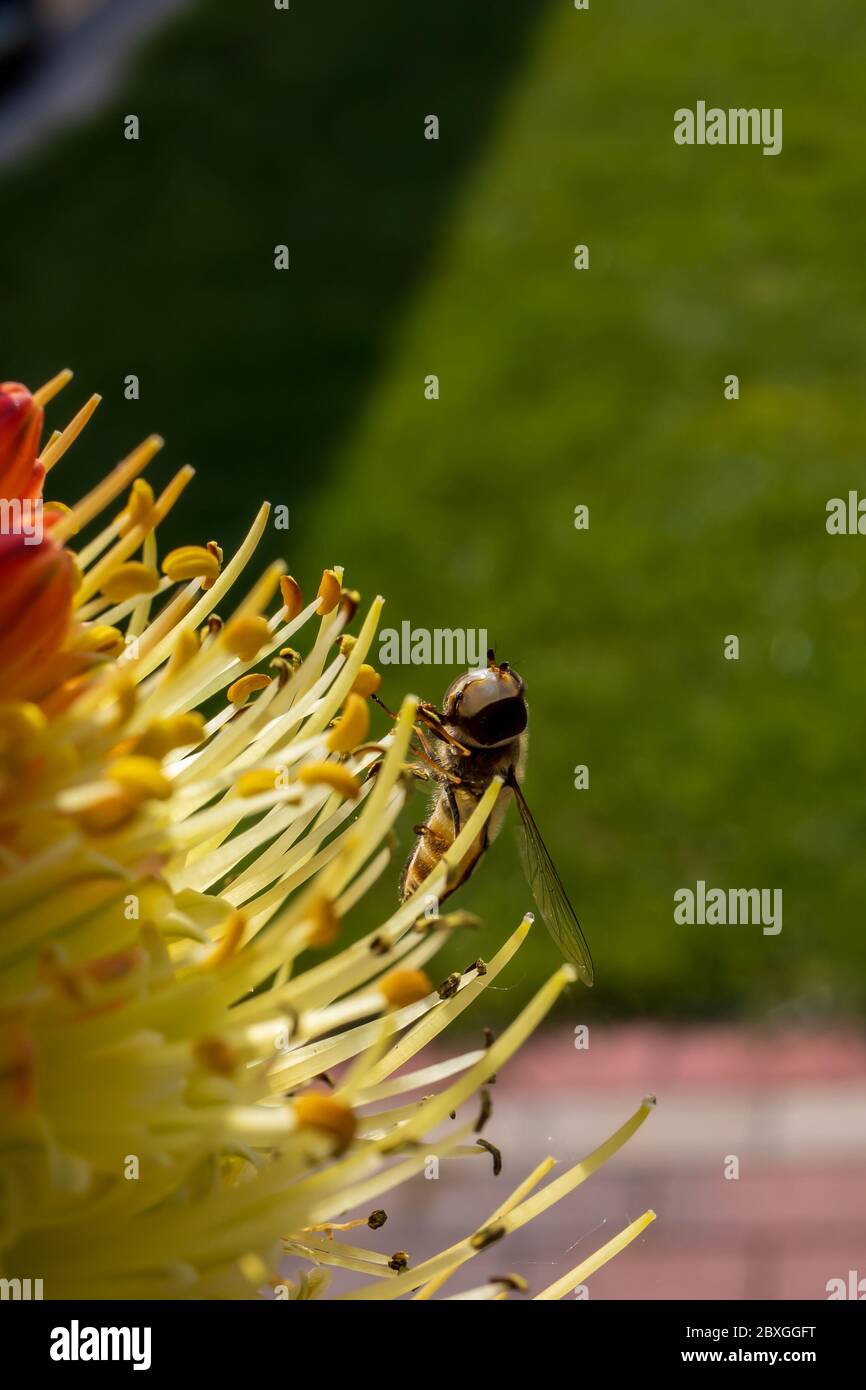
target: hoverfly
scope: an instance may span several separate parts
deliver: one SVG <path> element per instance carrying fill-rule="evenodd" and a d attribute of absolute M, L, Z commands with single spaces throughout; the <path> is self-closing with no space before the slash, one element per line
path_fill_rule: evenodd
<path fill-rule="evenodd" d="M 445 694 L 441 713 L 429 702 L 419 702 L 418 716 L 430 738 L 417 729 L 425 760 L 411 769 L 416 776 L 436 784 L 426 821 L 415 828 L 418 838 L 400 880 L 401 900 L 407 899 L 422 884 L 452 844 L 495 775 L 503 777 L 504 785 L 489 821 L 448 880 L 441 901 L 469 878 L 501 827 L 509 800 L 517 802 L 522 826 L 522 860 L 527 879 L 542 918 L 562 954 L 576 966 L 585 984 L 593 984 L 593 966 L 590 952 L 575 913 L 520 786 L 526 764 L 528 711 L 523 678 L 505 662 L 497 663 L 491 649 L 486 669 L 470 670 L 453 682 Z"/>

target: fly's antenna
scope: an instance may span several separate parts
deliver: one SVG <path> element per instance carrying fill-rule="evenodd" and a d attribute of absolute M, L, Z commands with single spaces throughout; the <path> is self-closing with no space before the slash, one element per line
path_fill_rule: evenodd
<path fill-rule="evenodd" d="M 488 667 L 492 668 L 496 665 L 495 656 L 495 652 L 493 648 L 488 648 L 487 655 Z"/>

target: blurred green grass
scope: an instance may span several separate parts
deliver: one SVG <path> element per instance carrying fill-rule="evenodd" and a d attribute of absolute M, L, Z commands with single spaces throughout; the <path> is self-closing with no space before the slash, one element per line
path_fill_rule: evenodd
<path fill-rule="evenodd" d="M 528 793 L 593 947 L 598 977 L 592 1016 L 845 1016 L 866 1003 L 862 641 L 865 635 L 862 540 L 826 536 L 826 499 L 866 485 L 863 250 L 866 18 L 842 1 L 728 5 L 709 14 L 683 0 L 623 1 L 577 13 L 567 4 L 497 6 L 496 18 L 448 4 L 422 19 L 391 3 L 374 25 L 341 3 L 293 16 L 294 38 L 283 47 L 257 10 L 238 39 L 236 7 L 214 0 L 162 39 L 115 109 L 2 184 L 8 218 L 0 279 L 9 370 L 39 379 L 68 356 L 89 389 L 110 388 L 94 471 L 146 428 L 166 432 L 173 464 L 190 457 L 203 471 L 179 533 L 231 543 L 263 493 L 292 507 L 288 560 L 307 588 L 324 564 L 344 563 L 350 584 L 387 595 L 385 626 L 479 627 L 527 679 L 532 710 Z M 441 972 L 492 950 L 530 904 L 508 828 L 459 899 L 490 925 L 449 948 Z M 755 148 L 679 148 L 672 143 L 673 110 L 697 102 L 784 108 L 784 153 L 770 159 Z M 675 927 L 672 894 L 700 877 L 713 886 L 782 888 L 785 928 L 774 938 L 753 927 Z M 503 986 L 484 997 L 505 1012 L 553 969 L 557 957 L 539 924 Z M 436 701 L 454 670 L 386 667 L 383 695 L 393 704 L 407 688 Z M 398 866 L 350 924 L 360 932 L 393 902 Z M 119 112 L 142 108 L 143 141 L 130 152 L 119 138 Z M 147 390 L 136 407 L 120 400 L 122 374 L 140 369 Z M 294 270 L 275 277 L 270 248 L 291 244 Z M 428 110 L 442 120 L 438 146 L 421 138 Z M 722 660 L 724 634 L 740 635 L 740 662 Z M 590 271 L 572 270 L 572 247 L 590 245 Z M 723 377 L 740 375 L 741 400 L 723 400 Z M 573 530 L 575 504 L 590 506 L 590 531 Z M 573 790 L 575 764 L 590 765 L 590 790 Z M 426 374 L 441 376 L 441 400 L 424 400 Z"/>

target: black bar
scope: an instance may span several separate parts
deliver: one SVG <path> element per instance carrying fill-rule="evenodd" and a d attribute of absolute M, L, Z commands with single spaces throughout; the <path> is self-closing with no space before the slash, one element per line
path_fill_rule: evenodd
<path fill-rule="evenodd" d="M 91 1379 L 101 1371 L 132 1373 L 136 1361 L 144 1373 L 217 1374 L 222 1385 L 231 1374 L 295 1375 L 312 1360 L 328 1380 L 357 1359 L 366 1380 L 376 1368 L 375 1348 L 391 1347 L 378 1371 L 388 1380 L 395 1373 L 393 1333 L 399 1341 L 407 1329 L 391 1310 L 385 1313 L 390 1333 L 382 1332 L 375 1304 L 335 1307 L 332 1300 L 290 1309 L 272 1299 L 232 1303 L 174 1302 L 90 1302 L 8 1301 L 0 1303 L 0 1322 L 6 1366 L 17 1363 L 53 1379 L 85 1372 Z M 770 1370 L 797 1364 L 815 1372 L 828 1384 L 837 1371 L 856 1365 L 864 1327 L 862 1311 L 840 1302 L 585 1302 L 561 1309 L 557 1324 L 531 1324 L 533 1356 L 542 1359 L 533 1375 L 549 1365 L 548 1356 L 567 1356 L 577 1376 L 593 1366 L 617 1376 L 628 1369 L 651 1375 L 679 1367 L 761 1365 Z M 492 1311 L 480 1314 L 476 1306 L 471 1324 L 425 1324 L 438 1339 L 444 1329 L 461 1338 L 453 1343 L 437 1340 L 437 1356 L 443 1369 L 449 1344 L 474 1384 L 489 1371 L 492 1357 L 513 1354 L 515 1326 Z M 408 1346 L 398 1357 L 401 1381 L 412 1372 Z M 88 1359 L 93 1349 L 106 1359 Z M 56 1359 L 60 1352 L 77 1359 Z M 546 1337 L 554 1339 L 544 1353 Z"/>

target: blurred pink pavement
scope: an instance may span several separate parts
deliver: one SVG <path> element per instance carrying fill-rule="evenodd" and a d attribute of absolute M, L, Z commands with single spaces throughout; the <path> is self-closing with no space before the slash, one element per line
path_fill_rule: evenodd
<path fill-rule="evenodd" d="M 501 1073 L 491 1091 L 495 1109 L 483 1136 L 503 1150 L 504 1172 L 494 1179 L 489 1156 L 441 1162 L 439 1179 L 417 1177 L 383 1201 L 390 1219 L 383 1229 L 363 1241 L 381 1250 L 407 1249 L 414 1264 L 472 1232 L 547 1153 L 558 1159 L 553 1177 L 596 1147 L 629 1116 L 647 1093 L 657 1096 L 658 1105 L 626 1147 L 555 1209 L 479 1256 L 447 1285 L 444 1294 L 475 1286 L 491 1274 L 518 1271 L 529 1279 L 532 1293 L 552 1282 L 651 1206 L 658 1218 L 632 1245 L 588 1281 L 590 1299 L 826 1299 L 829 1279 L 866 1278 L 866 1040 L 852 1032 L 808 1030 L 762 1031 L 730 1026 L 632 1026 L 591 1027 L 589 1048 L 577 1050 L 572 1031 L 554 1030 L 535 1039 Z"/>

